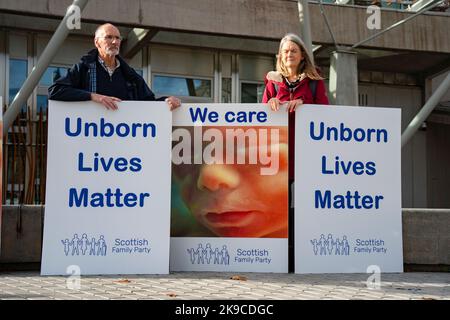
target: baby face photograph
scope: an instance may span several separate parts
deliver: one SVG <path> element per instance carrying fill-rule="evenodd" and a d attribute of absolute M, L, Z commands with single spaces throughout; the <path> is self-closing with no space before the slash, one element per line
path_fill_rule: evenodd
<path fill-rule="evenodd" d="M 288 132 L 287 127 L 222 127 L 209 127 L 174 127 L 173 134 L 172 165 L 172 188 L 171 237 L 208 237 L 287 238 L 288 222 Z"/>

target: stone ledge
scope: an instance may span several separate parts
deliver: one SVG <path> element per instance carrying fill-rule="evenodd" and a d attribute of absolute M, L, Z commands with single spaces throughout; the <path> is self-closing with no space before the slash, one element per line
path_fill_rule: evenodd
<path fill-rule="evenodd" d="M 404 265 L 432 266 L 450 266 L 450 209 L 407 209 L 402 209 L 403 243 Z M 0 264 L 27 263 L 39 263 L 41 259 L 44 213 L 44 206 L 35 206 L 31 205 L 15 206 L 4 205 L 1 226 L 1 241 Z"/>

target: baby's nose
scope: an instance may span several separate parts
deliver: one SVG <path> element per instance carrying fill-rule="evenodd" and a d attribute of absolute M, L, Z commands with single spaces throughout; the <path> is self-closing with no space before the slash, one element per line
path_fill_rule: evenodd
<path fill-rule="evenodd" d="M 220 189 L 231 189 L 235 188 L 239 185 L 240 181 L 240 177 L 238 171 L 234 169 L 233 165 L 228 165 L 215 164 L 211 165 L 204 165 L 201 170 L 197 183 L 197 186 L 200 190 L 205 188 L 211 191 L 217 191 Z"/>

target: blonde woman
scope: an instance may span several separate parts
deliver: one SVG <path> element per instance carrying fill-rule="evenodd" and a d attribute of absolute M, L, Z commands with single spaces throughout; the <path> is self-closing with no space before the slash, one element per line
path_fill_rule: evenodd
<path fill-rule="evenodd" d="M 295 110 L 303 104 L 318 104 L 325 105 L 329 104 L 323 79 L 318 72 L 317 69 L 308 53 L 302 40 L 296 34 L 287 34 L 281 39 L 277 58 L 276 71 L 272 71 L 267 74 L 265 81 L 266 86 L 263 97 L 263 103 L 267 103 L 270 108 L 275 111 L 279 110 L 281 105 L 289 114 L 289 183 L 291 187 L 293 186 L 294 176 L 295 116 Z M 289 270 L 293 272 L 293 261 L 294 221 L 293 202 L 290 198 L 289 231 Z M 293 196 L 291 191 L 288 196 Z"/>

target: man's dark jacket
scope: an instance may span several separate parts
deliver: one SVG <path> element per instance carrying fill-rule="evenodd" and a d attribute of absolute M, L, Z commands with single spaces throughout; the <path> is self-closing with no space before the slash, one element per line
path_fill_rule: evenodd
<path fill-rule="evenodd" d="M 91 100 L 91 92 L 102 94 L 96 90 L 97 86 L 96 82 L 97 80 L 98 51 L 97 49 L 93 49 L 81 58 L 81 61 L 68 70 L 67 75 L 58 79 L 48 90 L 49 95 L 49 99 L 63 101 L 84 101 Z M 120 62 L 120 68 L 123 74 L 127 91 L 127 100 L 136 100 L 147 101 L 164 100 L 165 96 L 157 99 L 145 82 L 143 78 L 119 56 L 115 56 Z M 118 85 L 112 82 L 111 86 Z"/>

